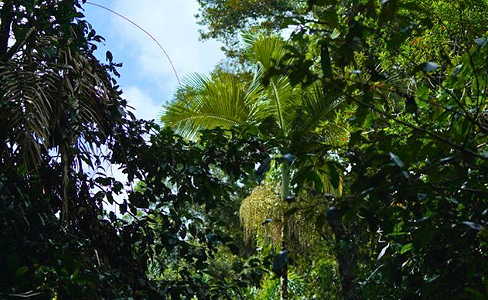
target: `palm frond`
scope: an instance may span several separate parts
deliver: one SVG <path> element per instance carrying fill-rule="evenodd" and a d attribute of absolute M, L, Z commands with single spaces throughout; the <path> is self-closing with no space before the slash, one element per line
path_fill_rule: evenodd
<path fill-rule="evenodd" d="M 296 105 L 300 102 L 297 96 L 296 91 L 291 85 L 287 77 L 281 76 L 280 77 L 271 79 L 270 83 L 265 92 L 265 100 L 263 103 L 260 113 L 260 120 L 270 116 L 271 116 L 275 119 L 284 136 L 291 130 L 291 123 L 294 118 Z"/>
<path fill-rule="evenodd" d="M 216 78 L 210 79 L 201 75 L 195 74 L 185 79 L 185 83 L 179 90 L 175 101 L 166 107 L 166 110 L 161 119 L 165 124 L 174 128 L 181 134 L 188 137 L 194 137 L 198 130 L 219 127 L 228 128 L 248 121 L 254 119 L 257 112 L 258 98 L 261 88 L 258 81 L 244 82 L 237 77 L 231 74 L 221 74 Z"/>
<path fill-rule="evenodd" d="M 268 70 L 274 66 L 278 65 L 282 60 L 287 52 L 285 47 L 286 43 L 281 37 L 277 36 L 272 36 L 256 35 L 248 34 L 243 36 L 243 40 L 247 47 L 246 55 L 249 60 L 254 63 L 260 64 L 264 69 Z"/>
<path fill-rule="evenodd" d="M 319 126 L 320 122 L 333 119 L 335 117 L 335 113 L 338 107 L 343 101 L 341 98 L 336 98 L 325 94 L 319 84 L 315 84 L 304 90 L 301 96 L 302 102 L 299 108 L 297 109 L 307 115 L 301 118 L 300 122 L 302 125 L 300 129 L 306 132 L 313 130 Z"/>
<path fill-rule="evenodd" d="M 315 130 L 316 133 L 320 136 L 322 140 L 325 144 L 338 146 L 346 144 L 348 142 L 350 135 L 350 131 L 347 126 L 347 124 L 343 124 L 339 122 L 329 121 L 324 121 L 319 124 Z"/>
<path fill-rule="evenodd" d="M 0 97 L 5 104 L 1 125 L 3 129 L 14 133 L 6 140 L 12 145 L 18 145 L 20 152 L 25 154 L 24 160 L 32 165 L 37 165 L 42 150 L 46 150 L 46 143 L 49 139 L 50 134 L 49 130 L 52 119 L 53 109 L 55 100 L 53 96 L 49 91 L 51 91 L 50 82 L 57 80 L 56 75 L 47 73 L 41 76 L 34 71 L 29 70 L 26 65 L 16 65 L 7 63 L 0 66 L 0 77 L 3 81 L 1 89 L 1 93 Z"/>
<path fill-rule="evenodd" d="M 18 153 L 25 153 L 24 162 L 31 166 L 36 166 L 41 156 L 41 152 L 45 152 L 51 148 L 59 146 L 68 135 L 64 133 L 69 132 L 73 139 L 70 143 L 76 144 L 76 139 L 80 138 L 79 131 L 86 126 L 103 133 L 104 125 L 111 117 L 111 108 L 114 102 L 120 98 L 116 90 L 112 89 L 105 70 L 99 66 L 95 58 L 76 52 L 72 51 L 68 48 L 59 48 L 56 56 L 47 62 L 41 52 L 34 52 L 28 57 L 18 54 L 11 61 L 4 63 L 0 66 L 0 78 L 2 82 L 0 89 L 0 98 L 5 104 L 0 124 L 9 134 L 1 137 L 12 147 L 19 147 Z M 47 48 L 54 42 L 58 43 L 55 37 L 40 37 L 38 42 Z"/>

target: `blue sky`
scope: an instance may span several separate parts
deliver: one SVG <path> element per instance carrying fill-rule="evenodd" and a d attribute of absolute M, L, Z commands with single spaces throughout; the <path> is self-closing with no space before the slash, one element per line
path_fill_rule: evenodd
<path fill-rule="evenodd" d="M 162 111 L 162 105 L 171 100 L 178 85 L 169 63 L 155 43 L 141 31 L 131 24 L 107 11 L 97 7 L 86 5 L 85 15 L 96 31 L 106 39 L 105 46 L 100 45 L 98 55 L 100 59 L 105 59 L 105 52 L 108 48 L 113 54 L 115 62 L 123 62 L 123 66 L 120 70 L 121 76 L 118 80 L 124 92 L 124 96 L 135 109 L 136 117 L 147 119 L 157 119 Z M 92 2 L 100 4 L 112 9 L 126 16 L 152 34 L 163 46 L 171 58 L 180 77 L 196 72 L 201 73 L 208 73 L 224 57 L 220 50 L 221 45 L 214 41 L 199 41 L 199 27 L 194 16 L 198 11 L 198 5 L 196 0 L 92 0 Z"/>

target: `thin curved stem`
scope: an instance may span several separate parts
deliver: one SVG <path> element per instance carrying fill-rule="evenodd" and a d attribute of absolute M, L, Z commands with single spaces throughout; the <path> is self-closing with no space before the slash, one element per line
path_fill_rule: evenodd
<path fill-rule="evenodd" d="M 154 36 L 142 27 L 127 17 L 109 8 L 102 5 L 87 1 L 86 4 L 87 4 L 101 8 L 110 12 L 120 17 L 133 25 L 143 32 L 155 42 L 162 52 L 167 59 L 171 67 L 174 74 L 179 85 L 181 85 L 181 82 L 179 76 L 173 63 L 169 55 L 162 45 L 159 42 Z"/>

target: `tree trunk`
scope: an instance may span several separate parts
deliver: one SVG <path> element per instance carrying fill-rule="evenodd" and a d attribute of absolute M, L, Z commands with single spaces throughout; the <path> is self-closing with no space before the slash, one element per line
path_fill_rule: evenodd
<path fill-rule="evenodd" d="M 3 5 L 0 14 L 0 57 L 3 60 L 5 60 L 5 56 L 7 52 L 8 48 L 8 42 L 10 37 L 11 25 L 13 18 L 13 4 L 12 0 L 3 1 Z"/>
<path fill-rule="evenodd" d="M 282 181 L 281 200 L 284 205 L 288 205 L 286 199 L 289 195 L 290 185 L 290 173 L 289 175 L 290 169 L 288 164 L 289 163 L 285 162 L 281 164 Z M 281 300 L 289 300 L 288 287 L 288 263 L 287 261 L 280 279 L 280 290 Z M 287 251 L 288 223 L 288 217 L 283 213 L 283 218 L 282 222 L 283 222 L 281 235 L 282 237 L 282 246 L 281 244 L 282 251 Z"/>
<path fill-rule="evenodd" d="M 342 221 L 342 213 L 332 206 L 327 213 L 327 220 L 335 236 L 335 250 L 338 263 L 342 289 L 343 299 L 346 300 L 360 300 L 361 298 L 358 294 L 358 290 L 356 284 L 356 279 L 355 272 L 357 261 L 357 249 L 351 236 L 347 232 Z"/>
<path fill-rule="evenodd" d="M 288 265 L 286 265 L 284 269 L 282 277 L 280 279 L 280 292 L 281 300 L 285 300 L 289 299 L 288 288 Z"/>
<path fill-rule="evenodd" d="M 61 211 L 61 221 L 63 225 L 68 225 L 70 218 L 70 211 L 71 207 L 70 202 L 70 188 L 71 184 L 70 181 L 71 161 L 71 157 L 69 153 L 70 149 L 68 143 L 67 143 L 60 148 L 62 160 L 63 170 L 63 199 Z"/>

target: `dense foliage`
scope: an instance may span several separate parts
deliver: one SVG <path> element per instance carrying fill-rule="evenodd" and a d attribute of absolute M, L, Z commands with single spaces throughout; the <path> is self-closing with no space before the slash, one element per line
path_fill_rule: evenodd
<path fill-rule="evenodd" d="M 488 31 L 488 2 L 484 0 L 307 0 L 271 1 L 200 0 L 200 22 L 205 26 L 203 37 L 225 40 L 233 68 L 220 65 L 210 76 L 194 75 L 179 89 L 162 120 L 184 137 L 151 122 L 135 119 L 115 79 L 120 75 L 112 54 L 107 51 L 105 63 L 96 59 L 97 44 L 103 40 L 83 18 L 83 0 L 4 1 L 0 2 L 0 209 L 0 299 L 270 299 L 438 299 L 485 299 L 488 289 L 488 200 Z"/>
<path fill-rule="evenodd" d="M 482 299 L 486 293 L 486 243 L 487 183 L 486 78 L 486 14 L 488 7 L 487 1 L 376 1 L 326 0 L 322 1 L 292 1 L 295 5 L 276 6 L 276 2 L 270 0 L 258 15 L 244 5 L 236 6 L 234 1 L 202 1 L 202 23 L 209 25 L 207 35 L 226 40 L 229 35 L 218 26 L 243 32 L 256 31 L 256 23 L 268 16 L 280 18 L 273 30 L 292 30 L 288 47 L 287 61 L 275 61 L 264 77 L 265 81 L 273 76 L 287 74 L 292 84 L 298 87 L 321 83 L 324 95 L 343 101 L 337 113 L 347 124 L 351 135 L 347 146 L 332 145 L 333 154 L 342 167 L 336 169 L 344 180 L 342 197 L 334 197 L 326 217 L 336 240 L 335 251 L 345 299 L 414 298 Z M 241 11 L 242 19 L 236 23 L 228 22 L 232 11 Z"/>
<path fill-rule="evenodd" d="M 219 282 L 209 268 L 218 247 L 239 252 L 231 239 L 211 222 L 213 214 L 227 206 L 234 191 L 230 188 L 245 175 L 245 170 L 253 170 L 255 162 L 266 158 L 266 154 L 259 150 L 264 144 L 251 137 L 234 139 L 231 145 L 221 131 L 207 133 L 200 146 L 189 143 L 167 130 L 161 130 L 153 123 L 135 119 L 124 100 L 113 76 L 118 74 L 111 53 L 107 52 L 107 64 L 98 61 L 94 55 L 97 43 L 102 40 L 83 18 L 79 2 L 47 0 L 20 4 L 14 0 L 1 3 L 2 47 L 0 99 L 2 108 L 0 150 L 0 222 L 3 228 L 0 238 L 0 274 L 1 298 L 70 299 L 157 299 L 166 298 L 179 299 L 196 295 L 202 299 L 235 294 L 233 284 L 254 282 L 260 278 L 259 268 L 253 268 L 244 260 L 236 260 L 235 279 L 226 286 Z M 111 168 L 118 169 L 126 175 L 127 180 L 111 177 Z"/>

